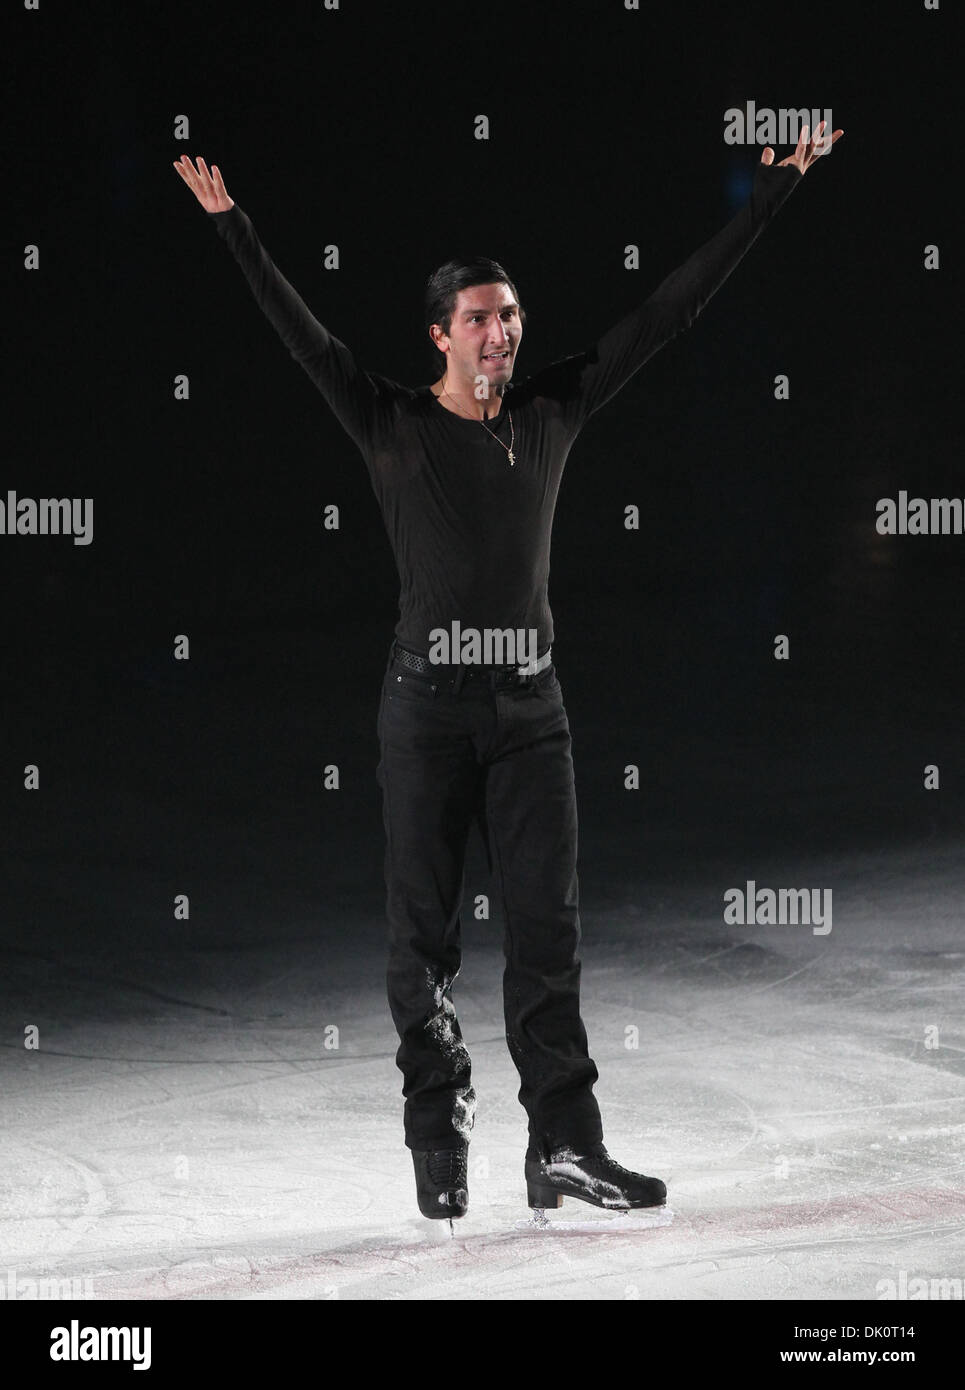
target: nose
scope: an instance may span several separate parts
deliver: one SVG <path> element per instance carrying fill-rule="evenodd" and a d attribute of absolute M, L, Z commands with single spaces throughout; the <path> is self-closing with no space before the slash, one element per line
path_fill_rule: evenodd
<path fill-rule="evenodd" d="M 508 333 L 506 324 L 500 321 L 497 327 L 491 335 L 491 341 L 487 351 L 496 351 L 510 347 L 510 337 Z"/>

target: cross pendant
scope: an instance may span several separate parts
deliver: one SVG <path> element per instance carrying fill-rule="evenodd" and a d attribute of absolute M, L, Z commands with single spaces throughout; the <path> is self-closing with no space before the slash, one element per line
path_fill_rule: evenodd
<path fill-rule="evenodd" d="M 512 466 L 516 465 L 515 464 L 515 457 L 513 451 L 509 449 L 508 454 L 509 461 Z"/>

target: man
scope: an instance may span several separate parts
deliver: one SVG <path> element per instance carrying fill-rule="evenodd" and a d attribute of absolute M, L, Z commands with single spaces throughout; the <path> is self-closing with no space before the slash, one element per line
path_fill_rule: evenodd
<path fill-rule="evenodd" d="M 410 388 L 360 368 L 348 348 L 320 324 L 265 252 L 248 217 L 227 194 L 219 169 L 185 158 L 174 164 L 236 257 L 257 301 L 293 357 L 312 379 L 364 457 L 401 575 L 400 614 L 386 667 L 378 718 L 389 934 L 388 998 L 400 1042 L 397 1059 L 403 1077 L 405 1145 L 412 1151 L 420 1211 L 432 1218 L 463 1216 L 468 1206 L 467 1153 L 475 1106 L 470 1063 L 450 994 L 461 961 L 460 920 L 466 845 L 473 820 L 480 826 L 505 918 L 504 1012 L 507 1038 L 530 1127 L 524 1170 L 530 1207 L 560 1206 L 564 1194 L 614 1210 L 663 1205 L 665 1183 L 621 1167 L 607 1154 L 593 1085 L 598 1078 L 581 1017 L 576 805 L 569 727 L 551 651 L 553 632 L 547 589 L 552 521 L 564 462 L 582 426 L 655 351 L 692 323 L 809 168 L 844 132 L 823 137 L 823 121 L 811 140 L 805 126 L 794 154 L 774 167 L 771 147 L 764 150 L 749 203 L 636 309 L 588 349 L 513 384 L 525 317 L 515 286 L 501 265 L 484 257 L 440 266 L 427 283 L 426 326 L 443 370 L 432 387 Z M 514 655 L 493 659 L 493 634 L 522 636 Z"/>

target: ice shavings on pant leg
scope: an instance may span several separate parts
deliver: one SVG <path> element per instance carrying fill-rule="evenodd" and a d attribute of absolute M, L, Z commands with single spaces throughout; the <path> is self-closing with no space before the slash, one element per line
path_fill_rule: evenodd
<path fill-rule="evenodd" d="M 435 1011 L 426 1023 L 426 1030 L 446 1058 L 454 1062 L 456 1073 L 468 1073 L 470 1068 L 470 1057 L 465 1044 L 454 1030 L 455 1008 L 448 993 L 453 980 L 444 977 L 438 982 L 432 969 L 428 966 L 426 974 L 427 984 L 432 991 Z M 471 1084 L 454 1090 L 452 1124 L 457 1133 L 468 1143 L 473 1126 L 476 1103 L 476 1095 Z"/>
<path fill-rule="evenodd" d="M 473 1126 L 476 1103 L 476 1094 L 470 1085 L 456 1093 L 454 1097 L 454 1112 L 452 1120 L 453 1126 L 462 1138 L 468 1143 Z"/>

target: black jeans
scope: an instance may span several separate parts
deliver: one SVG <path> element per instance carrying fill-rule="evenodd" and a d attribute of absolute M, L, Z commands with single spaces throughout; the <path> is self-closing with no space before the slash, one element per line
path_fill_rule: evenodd
<path fill-rule="evenodd" d="M 461 918 L 466 847 L 472 822 L 478 823 L 505 918 L 503 995 L 507 1044 L 522 1082 L 517 1096 L 527 1112 L 531 1145 L 551 1148 L 566 1144 L 580 1152 L 603 1139 L 600 1112 L 591 1090 L 599 1074 L 590 1057 L 579 1005 L 580 970 L 577 859 L 578 826 L 570 734 L 560 686 L 554 666 L 513 685 L 496 672 L 440 667 L 422 675 L 403 666 L 390 650 L 378 715 L 380 756 L 376 777 L 383 794 L 389 956 L 387 975 L 389 1006 L 400 1040 L 396 1061 L 403 1074 L 405 1144 L 412 1149 L 451 1149 L 470 1136 L 475 1105 L 470 1062 L 450 994 L 461 963 Z"/>

